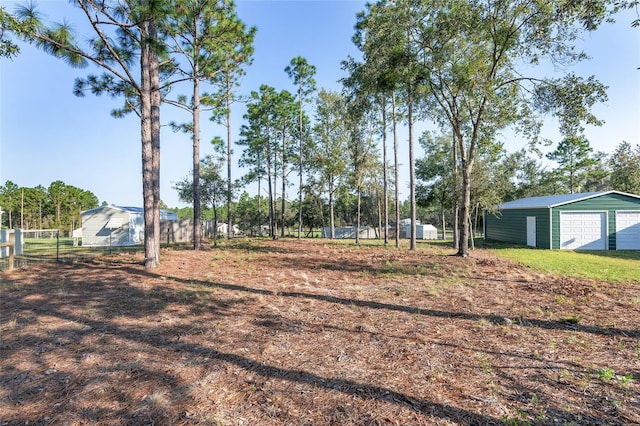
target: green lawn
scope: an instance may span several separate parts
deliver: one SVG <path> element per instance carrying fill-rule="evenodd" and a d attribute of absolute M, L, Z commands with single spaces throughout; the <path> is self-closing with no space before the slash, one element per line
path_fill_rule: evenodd
<path fill-rule="evenodd" d="M 640 282 L 640 251 L 589 251 L 545 250 L 507 246 L 497 246 L 489 249 L 497 255 L 507 258 L 528 266 L 538 271 L 548 273 L 565 276 L 586 278 L 609 282 Z"/>

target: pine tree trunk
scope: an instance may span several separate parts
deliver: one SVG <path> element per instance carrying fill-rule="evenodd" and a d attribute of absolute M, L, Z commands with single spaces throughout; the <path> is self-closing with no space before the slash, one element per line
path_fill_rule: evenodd
<path fill-rule="evenodd" d="M 359 233 L 360 229 L 361 207 L 361 187 L 362 186 L 358 185 L 357 192 L 357 207 L 356 228 L 356 245 L 360 245 L 360 238 Z"/>
<path fill-rule="evenodd" d="M 383 98 L 382 107 L 382 111 L 383 155 L 383 211 L 384 221 L 383 219 L 384 227 L 384 246 L 388 245 L 389 240 L 388 238 L 389 216 L 388 193 L 388 177 L 387 154 L 387 131 L 386 108 L 386 98 Z"/>
<path fill-rule="evenodd" d="M 275 220 L 274 197 L 275 197 L 273 189 L 274 185 L 272 176 L 271 163 L 271 156 L 270 141 L 267 137 L 267 176 L 268 190 L 269 212 L 269 236 L 273 238 L 276 237 L 274 224 Z M 269 128 L 265 131 L 269 134 Z"/>
<path fill-rule="evenodd" d="M 231 82 L 228 70 L 226 76 L 226 112 L 227 118 L 226 122 L 227 136 L 227 216 L 228 232 L 227 238 L 231 239 L 233 226 L 232 219 L 232 188 L 231 175 L 232 177 L 231 168 Z"/>
<path fill-rule="evenodd" d="M 151 83 L 149 69 L 150 65 L 150 46 L 147 44 L 142 46 L 140 59 L 141 65 L 141 92 L 140 96 L 141 108 L 141 132 L 142 154 L 143 192 L 144 224 L 145 268 L 151 268 L 156 266 L 156 261 L 154 253 L 153 237 L 154 233 L 153 210 L 154 205 L 153 182 L 153 153 L 151 131 Z M 148 30 L 148 23 L 141 27 Z M 144 34 L 145 38 L 149 35 Z"/>
<path fill-rule="evenodd" d="M 399 172 L 398 149 L 397 124 L 397 119 L 395 109 L 395 92 L 392 92 L 392 114 L 393 136 L 394 163 L 395 195 L 395 247 L 399 249 L 400 243 L 400 214 L 399 191 Z"/>
<path fill-rule="evenodd" d="M 214 247 L 217 247 L 218 243 L 217 244 L 218 236 L 218 217 L 217 210 L 214 202 L 212 206 L 214 218 L 214 231 L 213 235 L 214 239 Z"/>
<path fill-rule="evenodd" d="M 412 87 L 408 87 L 410 93 L 408 101 L 408 114 L 409 148 L 409 158 L 410 180 L 410 205 L 411 227 L 411 231 L 410 250 L 416 250 L 417 246 L 416 237 L 416 219 L 417 221 L 416 212 L 415 189 L 415 164 L 414 157 L 413 128 L 413 110 Z"/>
<path fill-rule="evenodd" d="M 201 214 L 201 198 L 200 175 L 200 157 L 199 153 L 200 141 L 200 125 L 199 121 L 200 115 L 200 95 L 199 78 L 195 78 L 193 88 L 193 156 L 192 158 L 193 166 L 193 246 L 194 250 L 198 250 L 202 247 L 200 238 L 201 232 L 200 220 Z M 198 61 L 194 62 L 194 75 L 199 75 Z"/>
<path fill-rule="evenodd" d="M 286 181 L 286 164 L 285 160 L 286 146 L 286 132 L 283 128 L 282 137 L 282 183 L 281 214 L 281 228 L 280 232 L 281 234 L 281 238 L 285 238 L 285 203 Z"/>
<path fill-rule="evenodd" d="M 302 227 L 302 202 L 303 196 L 302 192 L 303 188 L 303 131 L 302 108 L 302 88 L 300 85 L 299 90 L 299 139 L 300 137 L 299 146 L 299 191 L 298 232 L 298 239 L 302 238 L 301 237 Z"/>
<path fill-rule="evenodd" d="M 383 219 L 383 200 L 382 202 L 383 197 L 380 196 L 379 191 L 376 191 L 377 206 L 378 228 L 378 235 L 375 237 L 379 239 L 381 238 L 386 238 L 386 231 L 384 231 L 385 233 L 384 237 L 380 234 L 383 232 L 382 226 L 383 228 L 383 223 L 382 225 Z M 386 240 L 385 243 L 386 245 Z"/>
<path fill-rule="evenodd" d="M 257 198 L 257 214 L 258 232 L 260 236 L 262 235 L 261 222 L 261 180 L 260 175 L 258 175 L 258 179 Z"/>
<path fill-rule="evenodd" d="M 153 243 L 153 256 L 154 260 L 152 268 L 158 266 L 160 262 L 160 243 L 161 239 L 160 230 L 160 109 L 161 101 L 159 67 L 159 60 L 155 45 L 158 37 L 156 22 L 150 22 L 150 39 L 153 43 L 151 51 L 150 70 L 151 92 L 151 133 L 152 143 L 153 197 L 153 235 L 152 239 Z"/>
<path fill-rule="evenodd" d="M 334 205 L 334 190 L 332 182 L 330 182 L 329 185 L 329 198 L 330 220 L 330 238 L 331 240 L 335 239 L 335 228 Z"/>
<path fill-rule="evenodd" d="M 274 149 L 273 156 L 273 202 L 273 238 L 276 239 L 278 238 L 278 227 L 277 206 L 277 179 L 278 175 L 277 164 L 277 150 Z"/>
<path fill-rule="evenodd" d="M 22 188 L 21 191 L 21 200 L 20 219 L 20 228 L 23 229 L 24 229 L 24 188 Z M 70 230 L 73 231 L 73 229 Z"/>

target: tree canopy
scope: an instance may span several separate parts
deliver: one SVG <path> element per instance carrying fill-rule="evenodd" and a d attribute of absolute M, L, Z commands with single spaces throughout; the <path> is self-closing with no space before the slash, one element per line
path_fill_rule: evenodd
<path fill-rule="evenodd" d="M 97 207 L 99 203 L 97 196 L 90 191 L 66 184 L 60 180 L 52 182 L 46 188 L 41 185 L 33 187 L 22 187 L 9 180 L 0 186 L 0 205 L 2 209 L 2 219 L 0 223 L 2 227 L 12 228 L 19 227 L 23 229 L 46 229 L 55 228 L 60 229 L 64 232 L 70 232 L 81 224 L 80 212 L 86 210 Z"/>
<path fill-rule="evenodd" d="M 587 58 L 576 43 L 584 32 L 594 30 L 620 8 L 636 5 L 636 1 L 598 0 L 577 2 L 558 0 L 381 0 L 368 4 L 358 16 L 353 40 L 363 56 L 361 61 L 348 57 L 344 62 L 343 93 L 316 89 L 315 67 L 298 55 L 284 68 L 296 89 L 290 93 L 265 83 L 246 97 L 247 109 L 236 143 L 241 148 L 240 165 L 248 169 L 243 182 L 258 182 L 258 197 L 244 197 L 241 204 L 269 211 L 270 234 L 275 237 L 292 224 L 292 211 L 298 214 L 298 237 L 304 226 L 320 225 L 330 216 L 329 223 L 374 224 L 388 230 L 386 137 L 392 131 L 394 143 L 396 230 L 402 214 L 407 214 L 415 226 L 418 206 L 441 221 L 444 234 L 446 221 L 455 229 L 454 242 L 460 256 L 467 256 L 477 211 L 513 197 L 612 188 L 637 193 L 637 150 L 625 142 L 609 157 L 603 153 L 593 153 L 584 134 L 585 126 L 603 124 L 591 109 L 607 99 L 607 88 L 593 77 L 573 73 L 572 66 Z M 231 169 L 231 105 L 241 97 L 234 94 L 245 67 L 251 63 L 256 29 L 244 26 L 231 0 L 191 0 L 147 2 L 77 0 L 72 3 L 83 12 L 91 28 L 86 35 L 73 32 L 71 25 L 44 22 L 33 7 L 24 5 L 14 17 L 0 7 L 0 56 L 13 57 L 19 48 L 8 35 L 27 38 L 47 52 L 77 67 L 95 67 L 75 83 L 75 94 L 105 94 L 123 99 L 123 105 L 111 113 L 118 118 L 130 113 L 140 118 L 146 267 L 159 263 L 159 165 L 161 101 L 189 111 L 187 122 L 173 125 L 192 136 L 192 178 L 176 185 L 182 200 L 191 199 L 195 223 L 201 218 L 200 207 L 218 204 L 220 194 L 227 196 L 227 221 L 231 223 L 233 211 Z M 227 179 L 221 177 L 219 157 L 200 157 L 200 116 L 204 108 L 212 111 L 211 119 L 226 127 Z M 561 138 L 547 159 L 558 163 L 557 169 L 543 164 L 536 155 L 543 121 L 550 117 L 556 121 Z M 512 154 L 505 152 L 502 142 L 504 131 L 520 133 L 529 144 Z M 398 169 L 402 163 L 410 170 L 409 201 L 400 208 Z M 56 221 L 63 222 L 64 202 L 57 202 L 58 184 L 45 191 L 54 208 Z M 299 177 L 296 203 L 286 196 L 296 171 Z M 427 156 L 416 160 L 413 139 L 419 139 Z M 417 123 L 430 125 L 434 132 L 415 137 Z M 404 122 L 408 131 L 407 141 L 398 138 L 396 124 Z M 398 146 L 407 145 L 408 159 L 398 159 Z M 202 178 L 199 168 L 204 166 L 215 174 Z M 43 192 L 33 189 L 26 196 L 40 199 Z M 200 185 L 214 185 L 215 198 Z M 12 208 L 15 199 L 8 195 L 3 202 Z M 267 207 L 261 204 L 266 183 Z M 217 135 L 206 135 L 207 140 L 222 141 Z M 411 248 L 415 248 L 415 231 L 411 231 Z M 200 234 L 194 226 L 194 248 Z"/>
<path fill-rule="evenodd" d="M 382 1 L 367 5 L 367 9 L 360 17 L 355 40 L 363 49 L 366 61 L 377 73 L 380 90 L 403 84 L 408 96 L 418 98 L 423 112 L 445 132 L 451 131 L 455 142 L 462 177 L 461 242 L 458 254 L 465 257 L 468 251 L 470 206 L 473 167 L 480 153 L 496 142 L 499 132 L 510 127 L 520 131 L 536 143 L 542 114 L 554 114 L 560 122 L 562 132 L 573 137 L 580 133 L 580 123 L 599 124 L 589 109 L 594 103 L 606 99 L 604 86 L 591 77 L 585 79 L 570 73 L 561 78 L 540 76 L 537 66 L 543 61 L 570 66 L 586 56 L 576 48 L 576 40 L 583 31 L 596 29 L 607 17 L 607 2 L 559 2 L 548 0 L 523 1 L 417 0 Z"/>

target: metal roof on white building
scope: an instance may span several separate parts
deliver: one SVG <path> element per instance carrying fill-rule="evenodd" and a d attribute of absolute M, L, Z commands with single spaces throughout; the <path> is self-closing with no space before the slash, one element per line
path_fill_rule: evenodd
<path fill-rule="evenodd" d="M 141 207 L 121 206 L 109 205 L 107 206 L 102 206 L 92 209 L 81 212 L 84 213 L 90 212 L 106 208 L 111 209 L 115 209 L 121 211 L 138 215 L 143 215 L 145 210 Z M 177 220 L 177 213 L 170 210 L 160 209 L 160 220 Z"/>

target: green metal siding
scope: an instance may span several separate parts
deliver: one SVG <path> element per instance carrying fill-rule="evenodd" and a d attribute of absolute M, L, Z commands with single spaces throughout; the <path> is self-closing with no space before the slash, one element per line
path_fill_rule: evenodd
<path fill-rule="evenodd" d="M 640 199 L 622 194 L 610 193 L 583 200 L 565 204 L 550 208 L 523 208 L 505 209 L 494 215 L 488 212 L 485 216 L 485 239 L 490 240 L 508 242 L 525 246 L 527 241 L 526 228 L 527 216 L 536 216 L 536 245 L 540 248 L 560 249 L 560 212 L 595 212 L 606 213 L 607 222 L 606 227 L 607 231 L 608 248 L 612 250 L 616 249 L 616 211 L 640 211 Z"/>
<path fill-rule="evenodd" d="M 486 217 L 485 232 L 485 238 L 488 240 L 508 242 L 523 245 L 527 245 L 527 217 L 533 216 L 536 217 L 536 247 L 549 249 L 550 232 L 549 234 L 549 209 L 513 209 L 511 210 L 504 210 L 495 215 L 487 213 Z"/>
<path fill-rule="evenodd" d="M 575 211 L 608 212 L 607 219 L 608 247 L 612 250 L 616 248 L 616 240 L 615 211 L 620 210 L 640 210 L 640 200 L 638 199 L 618 194 L 609 194 L 585 200 L 567 204 L 553 208 L 552 217 L 552 222 L 553 242 L 552 249 L 560 249 L 560 212 Z"/>

